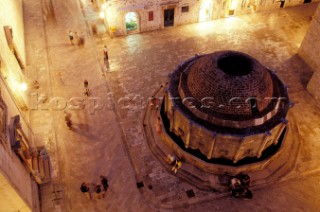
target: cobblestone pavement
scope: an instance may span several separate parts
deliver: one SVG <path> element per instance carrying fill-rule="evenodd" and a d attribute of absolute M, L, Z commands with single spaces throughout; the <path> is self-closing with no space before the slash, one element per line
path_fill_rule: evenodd
<path fill-rule="evenodd" d="M 220 50 L 231 49 L 245 52 L 255 57 L 265 65 L 277 72 L 281 79 L 288 85 L 290 98 L 296 104 L 292 111 L 298 123 L 303 144 L 296 168 L 286 179 L 292 179 L 310 171 L 317 172 L 319 167 L 317 149 L 312 150 L 310 146 L 317 146 L 317 138 L 319 138 L 319 128 L 316 123 L 319 122 L 319 112 L 316 104 L 310 95 L 306 92 L 305 87 L 312 74 L 310 70 L 299 58 L 296 54 L 307 28 L 312 14 L 317 4 L 286 9 L 229 18 L 199 24 L 189 25 L 141 34 L 137 34 L 105 41 L 109 48 L 110 62 L 110 71 L 106 75 L 111 89 L 114 94 L 116 105 L 124 127 L 130 152 L 142 178 L 145 184 L 153 186 L 152 191 L 146 189 L 164 205 L 175 205 L 175 201 L 188 199 L 186 191 L 192 189 L 200 200 L 206 198 L 210 193 L 201 191 L 173 177 L 163 169 L 149 151 L 142 135 L 142 127 L 141 123 L 148 98 L 158 89 L 160 85 L 168 80 L 168 76 L 179 63 L 197 54 L 202 54 Z M 253 207 L 257 210 L 283 211 L 286 205 L 298 211 L 304 207 L 312 212 L 319 205 L 310 203 L 308 199 L 300 196 L 298 191 L 306 192 L 305 197 L 319 196 L 320 194 L 309 188 L 316 177 L 296 180 L 309 184 L 304 187 L 294 187 L 295 183 L 282 183 L 279 187 L 264 191 L 256 191 L 257 199 L 267 197 L 275 204 L 270 206 L 265 202 L 258 203 L 255 201 L 235 207 L 233 211 L 241 211 L 248 210 Z M 222 211 L 224 207 L 234 202 L 227 198 L 202 205 L 197 204 L 192 205 L 195 201 L 191 199 L 186 205 L 187 210 L 206 209 L 213 207 Z M 274 200 L 278 191 L 286 197 L 290 192 L 295 197 L 291 198 L 285 197 Z M 103 43 L 97 39 L 97 44 L 101 50 Z M 307 106 L 310 110 L 303 110 Z M 291 200 L 298 199 L 297 203 Z M 292 202 L 289 206 L 287 201 Z"/>
<path fill-rule="evenodd" d="M 68 1 L 54 1 L 56 24 L 49 21 L 41 28 L 33 26 L 34 21 L 41 24 L 40 18 L 41 14 L 31 14 L 27 26 L 26 34 L 28 58 L 28 63 L 42 65 L 37 69 L 32 69 L 34 74 L 38 69 L 38 78 L 41 85 L 49 90 L 39 90 L 50 98 L 59 97 L 59 101 L 54 101 L 50 111 L 42 110 L 33 111 L 31 116 L 33 127 L 39 129 L 37 142 L 47 146 L 53 162 L 53 172 L 54 182 L 59 182 L 62 193 L 59 201 L 53 201 L 42 206 L 43 211 L 206 211 L 302 211 L 317 211 L 320 205 L 316 199 L 320 199 L 319 184 L 319 145 L 320 129 L 317 125 L 320 121 L 320 111 L 315 101 L 304 89 L 312 73 L 296 54 L 317 4 L 313 4 L 273 11 L 235 17 L 197 24 L 189 25 L 112 39 L 104 34 L 104 29 L 97 17 L 97 9 L 88 1 Z M 238 50 L 250 54 L 277 73 L 289 87 L 289 95 L 295 105 L 291 111 L 297 120 L 303 145 L 294 171 L 283 181 L 267 189 L 255 191 L 253 200 L 247 201 L 225 198 L 207 201 L 210 192 L 201 191 L 177 178 L 166 171 L 149 150 L 143 135 L 142 122 L 145 106 L 148 99 L 157 88 L 168 80 L 168 75 L 181 62 L 197 54 L 202 54 L 225 49 Z M 97 183 L 99 174 L 107 175 L 111 183 L 105 199 L 86 200 L 79 190 L 80 184 L 84 181 Z M 81 47 L 70 45 L 67 35 L 69 30 L 73 30 L 85 38 L 85 45 Z M 65 126 L 63 110 L 64 100 L 68 100 L 67 111 L 71 113 L 75 129 L 71 131 Z M 110 68 L 106 71 L 103 66 L 102 51 L 104 44 L 108 46 Z M 91 94 L 87 99 L 83 93 L 83 80 L 88 79 Z M 93 37 L 89 27 L 92 22 L 98 24 L 99 34 Z M 28 1 L 30 10 L 41 7 L 41 1 Z M 197 198 L 188 198 L 185 191 L 192 189 Z M 175 202 L 186 201 L 185 207 L 175 209 Z M 144 187 L 139 189 L 135 186 L 138 181 L 144 181 Z M 46 194 L 53 191 L 49 189 L 41 195 L 49 198 Z M 82 102 L 85 108 L 75 109 Z M 38 60 L 32 58 L 36 53 Z M 45 42 L 33 42 L 34 39 Z"/>
<path fill-rule="evenodd" d="M 32 122 L 32 126 L 35 130 L 36 145 L 46 145 L 52 162 L 52 169 L 53 183 L 40 187 L 42 199 L 42 211 L 109 211 L 126 210 L 131 207 L 135 210 L 143 210 L 148 208 L 136 187 L 135 175 L 130 165 L 126 150 L 123 145 L 122 131 L 113 108 L 107 107 L 94 114 L 93 110 L 96 99 L 105 99 L 109 90 L 99 62 L 94 44 L 80 8 L 79 1 L 62 1 L 54 2 L 56 24 L 52 22 L 50 18 L 44 21 L 41 12 L 46 1 L 27 1 L 24 8 L 29 10 L 26 33 L 28 60 L 29 64 L 39 68 L 30 68 L 30 76 L 36 78 L 40 84 L 40 89 L 31 91 L 37 93 L 41 96 L 47 96 L 47 102 L 38 104 L 38 110 L 31 111 L 30 118 Z M 99 183 L 99 175 L 108 176 L 110 187 L 104 200 L 95 199 L 88 201 L 80 191 L 80 184 L 85 181 L 91 183 L 91 190 L 94 183 Z M 67 36 L 70 29 L 76 31 L 79 36 L 85 39 L 85 46 L 71 45 Z M 70 113 L 74 129 L 68 130 L 64 118 L 64 110 Z M 90 96 L 85 98 L 83 83 L 86 78 L 89 82 Z M 83 109 L 74 109 L 76 104 L 81 104 Z M 71 103 L 72 99 L 76 99 L 77 103 Z"/>

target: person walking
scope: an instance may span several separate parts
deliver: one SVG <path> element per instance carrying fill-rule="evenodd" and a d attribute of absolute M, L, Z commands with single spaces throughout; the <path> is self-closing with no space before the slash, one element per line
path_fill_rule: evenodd
<path fill-rule="evenodd" d="M 85 194 L 85 196 L 89 199 L 91 199 L 90 190 L 88 184 L 89 183 L 83 182 L 80 187 L 81 192 L 84 194 Z"/>
<path fill-rule="evenodd" d="M 104 50 L 103 48 L 104 55 L 104 59 L 107 60 L 108 60 L 108 50 L 106 45 L 104 45 Z"/>
<path fill-rule="evenodd" d="M 79 36 L 77 32 L 75 32 L 75 34 L 74 38 L 76 43 L 79 47 L 83 47 L 84 45 L 84 43 L 85 41 L 83 36 Z"/>
<path fill-rule="evenodd" d="M 88 86 L 88 81 L 86 80 L 84 80 L 84 86 L 85 90 L 84 94 L 87 96 L 89 96 L 89 91 L 90 93 Z"/>
<path fill-rule="evenodd" d="M 72 126 L 73 124 L 71 120 L 66 120 L 66 124 L 70 131 L 71 130 L 74 128 Z"/>
<path fill-rule="evenodd" d="M 100 178 L 101 184 L 103 187 L 106 192 L 109 186 L 108 183 L 108 179 L 105 177 L 101 175 Z"/>
<path fill-rule="evenodd" d="M 86 80 L 84 80 L 84 88 L 88 88 L 88 81 Z"/>
<path fill-rule="evenodd" d="M 71 45 L 75 44 L 73 43 L 74 37 L 73 33 L 70 29 L 69 31 L 69 34 L 68 34 Z"/>
<path fill-rule="evenodd" d="M 109 59 L 108 54 L 108 50 L 106 45 L 104 45 L 103 54 L 104 52 L 104 64 L 107 72 L 108 71 L 111 70 L 109 68 L 109 64 L 108 57 Z"/>
<path fill-rule="evenodd" d="M 65 115 L 65 120 L 66 124 L 70 131 L 71 130 L 74 129 L 72 127 L 71 114 L 66 112 L 67 111 L 64 111 Z"/>
<path fill-rule="evenodd" d="M 95 185 L 94 188 L 95 196 L 99 199 L 101 199 L 101 197 L 103 194 L 101 187 L 101 185 Z"/>
<path fill-rule="evenodd" d="M 105 177 L 101 175 L 100 178 L 101 184 L 103 187 L 104 191 L 102 196 L 104 199 L 105 193 L 107 190 L 109 186 L 108 183 L 108 179 Z"/>

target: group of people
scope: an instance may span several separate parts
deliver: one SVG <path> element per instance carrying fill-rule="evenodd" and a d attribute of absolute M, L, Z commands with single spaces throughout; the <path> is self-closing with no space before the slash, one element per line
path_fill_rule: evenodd
<path fill-rule="evenodd" d="M 77 32 L 73 32 L 70 30 L 69 29 L 69 34 L 68 34 L 71 45 L 74 45 L 74 43 L 78 45 L 79 46 L 83 46 L 85 41 L 84 42 L 84 37 L 80 36 L 82 37 L 78 36 Z"/>
<path fill-rule="evenodd" d="M 105 196 L 105 194 L 109 186 L 108 183 L 108 179 L 105 177 L 101 175 L 100 178 L 100 180 L 101 184 L 93 184 L 93 195 L 98 199 L 104 198 Z M 92 199 L 92 197 L 90 189 L 90 184 L 85 182 L 83 182 L 80 187 L 81 192 L 89 199 Z"/>
<path fill-rule="evenodd" d="M 172 165 L 172 169 L 171 169 L 173 173 L 174 171 L 175 175 L 179 169 L 180 169 L 182 165 L 182 162 L 179 158 L 178 160 L 175 155 L 169 154 L 168 153 L 166 160 L 169 165 Z"/>
<path fill-rule="evenodd" d="M 68 35 L 71 45 L 77 44 L 79 46 L 83 46 L 85 41 L 84 42 L 84 37 L 80 36 L 78 36 L 77 32 L 72 32 L 74 31 L 69 30 L 69 34 Z M 105 67 L 107 71 L 109 68 L 109 63 L 108 59 L 109 59 L 108 53 L 108 49 L 106 45 L 104 45 L 103 51 L 104 59 L 104 63 L 106 67 Z"/>
<path fill-rule="evenodd" d="M 249 175 L 245 174 L 239 174 L 231 179 L 230 186 L 232 196 L 238 198 L 243 197 L 241 198 L 248 199 L 252 199 L 253 195 L 249 188 L 251 181 Z"/>

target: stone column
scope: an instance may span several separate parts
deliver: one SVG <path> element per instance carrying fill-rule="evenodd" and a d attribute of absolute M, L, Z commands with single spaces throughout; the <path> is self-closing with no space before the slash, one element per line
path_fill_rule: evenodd
<path fill-rule="evenodd" d="M 212 135 L 212 141 L 207 157 L 207 159 L 211 159 L 212 157 L 212 155 L 213 153 L 216 140 L 216 135 L 214 132 Z"/>
<path fill-rule="evenodd" d="M 239 146 L 238 147 L 236 154 L 234 155 L 233 162 L 234 164 L 237 163 L 240 157 L 242 148 L 242 145 L 245 145 L 243 144 L 244 142 L 244 137 L 241 137 Z"/>
<path fill-rule="evenodd" d="M 192 124 L 194 122 L 190 121 L 189 122 L 189 129 L 186 136 L 185 148 L 188 149 L 190 144 L 190 138 L 191 134 Z"/>
<path fill-rule="evenodd" d="M 269 139 L 271 135 L 270 133 L 270 135 L 267 133 L 264 138 L 263 142 L 262 142 L 260 147 L 258 151 L 257 158 L 260 158 L 262 155 L 262 153 L 265 148 L 265 146 Z"/>
<path fill-rule="evenodd" d="M 286 126 L 286 124 L 281 124 L 281 126 L 277 133 L 277 134 L 274 139 L 274 143 L 272 144 L 277 145 L 280 137 L 283 131 Z"/>

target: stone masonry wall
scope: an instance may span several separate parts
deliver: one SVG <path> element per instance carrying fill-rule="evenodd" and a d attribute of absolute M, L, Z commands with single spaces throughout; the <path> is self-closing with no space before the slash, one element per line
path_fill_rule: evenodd
<path fill-rule="evenodd" d="M 0 3 L 0 48 L 1 72 L 10 86 L 17 88 L 19 84 L 26 81 L 25 77 L 16 57 L 13 52 L 8 45 L 4 29 L 4 26 L 8 26 L 12 28 L 13 42 L 16 50 L 24 66 L 26 65 L 25 43 L 24 30 L 22 0 L 1 0 Z M 21 107 L 25 107 L 27 103 L 27 96 L 18 89 L 15 92 L 16 98 L 19 98 L 19 102 Z"/>
<path fill-rule="evenodd" d="M 17 86 L 14 86 L 10 93 L 4 79 L 5 77 L 7 82 L 13 84 L 17 83 L 24 82 L 24 76 L 17 60 L 11 49 L 8 45 L 4 29 L 4 26 L 8 26 L 12 28 L 13 40 L 16 50 L 25 66 L 26 61 L 25 44 L 22 0 L 0 0 L 0 53 L 1 67 L 0 90 L 1 96 L 7 107 L 7 115 L 5 124 L 7 128 L 6 139 L 7 140 L 5 144 L 0 144 L 0 169 L 4 176 L 6 176 L 13 188 L 28 206 L 32 211 L 33 207 L 32 184 L 34 183 L 20 160 L 12 150 L 10 145 L 9 128 L 8 130 L 12 116 L 20 115 L 20 121 L 23 130 L 27 136 L 30 136 L 31 132 L 26 123 L 28 120 L 23 119 L 22 115 L 13 99 L 12 93 L 18 91 Z M 32 137 L 29 138 L 32 142 Z M 0 193 L 3 192 L 7 192 L 3 190 Z M 16 83 L 12 83 L 13 80 Z"/>
<path fill-rule="evenodd" d="M 15 191 L 19 194 L 20 197 L 31 210 L 33 208 L 32 187 L 32 182 L 30 176 L 30 175 L 26 170 L 17 156 L 12 152 L 6 151 L 2 145 L 0 145 L 0 172 L 3 172 L 7 179 L 10 183 Z M 3 190 L 1 192 L 0 190 L 0 195 L 3 196 L 2 193 L 7 191 Z M 1 205 L 0 207 L 0 212 L 1 210 Z"/>
<path fill-rule="evenodd" d="M 235 162 L 246 157 L 259 157 L 262 152 L 269 146 L 277 142 L 277 138 L 281 132 L 281 124 L 279 124 L 270 131 L 270 135 L 267 136 L 263 133 L 247 136 L 236 136 L 224 134 L 220 134 L 212 135 L 215 133 L 196 123 L 190 124 L 190 121 L 186 115 L 176 107 L 173 111 L 174 105 L 172 99 L 169 98 L 170 94 L 167 93 L 165 100 L 166 112 L 167 116 L 170 121 L 170 129 L 181 138 L 187 148 L 197 149 L 209 158 L 218 158 L 222 157 Z M 212 144 L 214 141 L 214 146 L 212 150 Z M 189 137 L 189 146 L 187 143 Z"/>
<path fill-rule="evenodd" d="M 298 52 L 301 58 L 311 67 L 314 72 L 314 73 L 311 79 L 308 84 L 307 88 L 310 93 L 318 100 L 320 99 L 320 91 L 319 87 L 320 77 L 320 61 L 319 57 L 320 53 L 320 36 L 319 38 L 320 30 L 320 5 L 319 5 L 307 32 Z"/>
<path fill-rule="evenodd" d="M 30 129 L 27 124 L 27 120 L 25 120 L 15 104 L 10 93 L 4 83 L 3 79 L 1 77 L 0 81 L 0 85 L 1 97 L 5 103 L 7 107 L 7 115 L 6 119 L 7 132 L 5 137 L 7 142 L 4 144 L 0 144 L 0 169 L 8 178 L 8 179 L 15 190 L 32 210 L 34 199 L 32 192 L 32 185 L 35 182 L 31 180 L 30 175 L 26 170 L 22 163 L 16 154 L 12 151 L 10 143 L 9 129 L 12 117 L 20 114 L 20 122 L 23 132 L 25 132 L 31 142 L 33 140 L 32 133 Z"/>
<path fill-rule="evenodd" d="M 22 59 L 24 63 L 26 62 L 25 47 L 24 32 L 23 19 L 22 0 L 0 0 L 0 39 L 1 57 L 6 57 L 7 66 L 10 60 L 10 65 L 16 65 L 16 60 L 14 56 L 8 47 L 6 38 L 3 26 L 11 26 L 13 33 L 13 40 Z"/>

